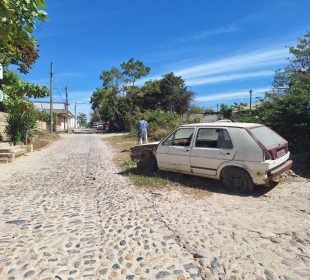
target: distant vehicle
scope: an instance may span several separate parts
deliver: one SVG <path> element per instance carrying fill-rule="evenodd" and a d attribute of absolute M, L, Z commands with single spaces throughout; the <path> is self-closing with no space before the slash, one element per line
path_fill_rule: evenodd
<path fill-rule="evenodd" d="M 290 153 L 288 150 L 288 142 L 274 131 L 264 125 L 251 123 L 215 122 L 213 123 L 203 123 L 183 125 L 172 132 L 161 141 L 133 147 L 131 150 L 131 158 L 137 162 L 138 168 L 150 171 L 157 169 L 183 173 L 222 180 L 223 184 L 227 189 L 239 192 L 250 193 L 254 190 L 254 184 L 259 185 L 265 185 L 270 183 L 272 179 L 291 168 L 293 162 L 289 159 Z"/>
<path fill-rule="evenodd" d="M 94 125 L 91 127 L 97 130 L 102 130 L 103 128 L 103 124 L 102 124 L 99 123 Z"/>

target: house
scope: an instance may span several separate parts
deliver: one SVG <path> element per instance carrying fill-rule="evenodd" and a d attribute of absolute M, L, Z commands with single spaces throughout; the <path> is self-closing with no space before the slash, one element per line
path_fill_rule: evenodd
<path fill-rule="evenodd" d="M 63 131 L 72 130 L 77 127 L 77 123 L 74 115 L 69 111 L 68 106 L 69 105 L 64 102 L 53 102 L 53 113 L 56 114 L 56 119 L 54 119 L 54 130 L 57 131 Z M 47 112 L 45 113 L 50 114 L 50 102 L 46 101 L 32 101 L 32 102 L 37 110 Z"/>

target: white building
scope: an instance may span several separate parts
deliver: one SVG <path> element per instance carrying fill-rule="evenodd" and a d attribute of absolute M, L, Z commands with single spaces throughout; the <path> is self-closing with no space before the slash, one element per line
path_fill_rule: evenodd
<path fill-rule="evenodd" d="M 78 124 L 76 120 L 74 115 L 68 110 L 68 105 L 70 105 L 63 102 L 53 102 L 53 111 L 56 115 L 56 120 L 54 120 L 55 130 L 58 131 L 62 131 L 71 130 L 75 128 L 78 128 Z M 47 112 L 49 115 L 50 111 L 50 102 L 44 101 L 34 101 L 32 102 L 37 110 Z"/>

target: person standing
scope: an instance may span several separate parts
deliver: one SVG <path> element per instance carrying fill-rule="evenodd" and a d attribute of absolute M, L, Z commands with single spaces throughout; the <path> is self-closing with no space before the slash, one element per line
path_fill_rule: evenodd
<path fill-rule="evenodd" d="M 138 123 L 138 141 L 139 145 L 146 144 L 148 143 L 147 137 L 148 125 L 147 121 L 146 121 L 142 119 Z"/>

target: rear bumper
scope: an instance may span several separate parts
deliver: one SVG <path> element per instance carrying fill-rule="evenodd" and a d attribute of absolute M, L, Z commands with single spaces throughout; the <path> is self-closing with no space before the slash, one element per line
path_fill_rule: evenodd
<path fill-rule="evenodd" d="M 278 176 L 284 172 L 289 170 L 292 166 L 293 162 L 292 160 L 289 160 L 278 166 L 277 167 L 267 171 L 267 178 L 270 180 Z"/>

